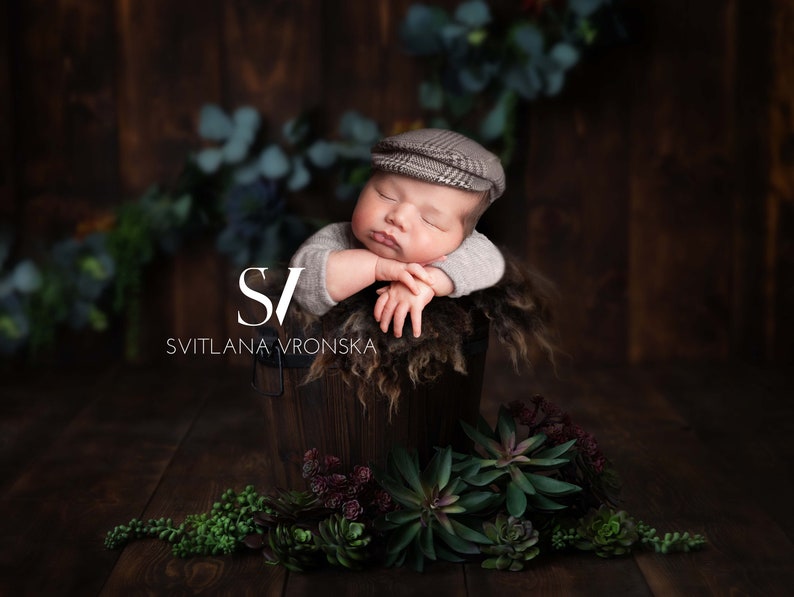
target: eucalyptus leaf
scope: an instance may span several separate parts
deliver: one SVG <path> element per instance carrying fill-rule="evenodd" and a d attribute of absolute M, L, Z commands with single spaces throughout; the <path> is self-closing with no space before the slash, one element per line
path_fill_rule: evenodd
<path fill-rule="evenodd" d="M 422 82 L 419 87 L 419 99 L 420 105 L 423 109 L 432 110 L 440 110 L 443 105 L 443 100 L 444 96 L 442 87 L 436 82 Z"/>
<path fill-rule="evenodd" d="M 539 92 L 542 87 L 542 80 L 534 66 L 526 66 L 514 65 L 504 74 L 503 78 L 505 86 L 516 93 L 525 100 L 533 100 L 537 98 Z"/>
<path fill-rule="evenodd" d="M 356 121 L 353 127 L 353 138 L 360 143 L 368 146 L 373 144 L 377 141 L 379 134 L 378 128 L 375 122 L 370 119 L 362 119 Z"/>
<path fill-rule="evenodd" d="M 311 175 L 305 165 L 303 158 L 299 156 L 292 159 L 292 168 L 291 173 L 287 181 L 287 187 L 289 191 L 294 192 L 298 191 L 306 187 L 311 182 Z"/>
<path fill-rule="evenodd" d="M 247 155 L 249 144 L 246 140 L 236 135 L 232 135 L 223 146 L 221 150 L 223 157 L 223 161 L 230 164 L 235 164 L 241 162 Z"/>
<path fill-rule="evenodd" d="M 465 68 L 458 72 L 459 81 L 464 90 L 470 93 L 479 93 L 487 86 L 490 81 L 490 74 L 484 69 L 480 69 L 477 71 L 471 68 Z"/>
<path fill-rule="evenodd" d="M 278 179 L 283 177 L 290 171 L 290 163 L 284 151 L 277 145 L 273 144 L 266 148 L 260 156 L 259 163 L 260 172 L 267 178 L 274 179 Z"/>
<path fill-rule="evenodd" d="M 546 95 L 553 96 L 559 94 L 564 84 L 565 78 L 565 72 L 560 70 L 560 71 L 546 73 Z"/>
<path fill-rule="evenodd" d="M 214 141 L 222 141 L 228 138 L 232 134 L 234 127 L 232 121 L 226 113 L 218 106 L 214 104 L 206 104 L 200 109 L 199 122 L 199 134 L 202 138 Z"/>
<path fill-rule="evenodd" d="M 217 148 L 205 148 L 199 152 L 196 158 L 196 162 L 200 170 L 206 174 L 213 174 L 218 170 L 223 160 L 223 153 L 221 149 Z"/>
<path fill-rule="evenodd" d="M 588 17 L 601 7 L 605 0 L 569 0 L 568 3 L 570 9 L 580 17 Z"/>
<path fill-rule="evenodd" d="M 316 167 L 324 169 L 332 166 L 336 159 L 336 152 L 332 144 L 322 139 L 319 139 L 310 145 L 306 152 L 306 154 L 311 163 L 315 165 Z"/>
<path fill-rule="evenodd" d="M 553 46 L 549 52 L 550 58 L 554 60 L 561 68 L 565 70 L 569 69 L 579 61 L 580 54 L 577 48 L 570 44 L 563 42 L 559 42 Z"/>
<path fill-rule="evenodd" d="M 457 5 L 454 15 L 455 20 L 471 28 L 477 28 L 482 27 L 491 21 L 491 17 L 490 10 L 487 4 L 481 0 L 471 0 Z"/>
<path fill-rule="evenodd" d="M 450 48 L 458 47 L 462 49 L 467 43 L 467 36 L 468 32 L 467 28 L 460 24 L 456 23 L 448 23 L 441 28 L 440 33 L 441 40 L 442 40 L 445 47 Z"/>
<path fill-rule="evenodd" d="M 529 56 L 534 57 L 543 53 L 544 43 L 544 33 L 536 26 L 529 23 L 522 23 L 514 28 L 512 32 L 512 39 L 516 46 Z"/>
<path fill-rule="evenodd" d="M 233 176 L 234 182 L 240 185 L 248 185 L 256 181 L 261 176 L 259 163 L 257 159 L 256 161 L 250 161 L 240 165 L 235 170 Z"/>
<path fill-rule="evenodd" d="M 42 284 L 42 275 L 39 269 L 32 260 L 27 259 L 18 263 L 11 274 L 14 288 L 23 294 L 29 294 L 34 292 L 40 288 Z"/>
<path fill-rule="evenodd" d="M 282 134 L 289 143 L 293 145 L 297 145 L 303 141 L 309 132 L 309 125 L 305 118 L 292 118 L 284 124 L 282 128 Z"/>
<path fill-rule="evenodd" d="M 440 52 L 441 44 L 438 35 L 439 30 L 448 20 L 447 14 L 440 8 L 417 3 L 411 5 L 399 29 L 400 39 L 409 53 L 417 55 L 432 55 Z"/>
<path fill-rule="evenodd" d="M 254 107 L 248 106 L 244 106 L 235 110 L 235 111 L 232 117 L 236 127 L 235 131 L 245 130 L 249 135 L 252 140 L 261 123 L 261 117 L 259 113 Z"/>

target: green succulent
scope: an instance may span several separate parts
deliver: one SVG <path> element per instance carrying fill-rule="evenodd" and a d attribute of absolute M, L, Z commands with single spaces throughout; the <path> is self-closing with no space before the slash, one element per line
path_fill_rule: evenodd
<path fill-rule="evenodd" d="M 277 524 L 277 525 L 269 531 L 268 536 L 269 549 L 264 550 L 264 554 L 269 564 L 280 564 L 292 572 L 303 572 L 319 565 L 321 551 L 315 540 L 315 536 L 311 529 L 297 524 Z"/>
<path fill-rule="evenodd" d="M 330 564 L 356 570 L 361 570 L 370 556 L 369 547 L 373 537 L 368 533 L 364 524 L 352 521 L 337 513 L 319 523 L 319 535 L 315 535 L 315 541 L 325 554 L 327 559 Z"/>
<path fill-rule="evenodd" d="M 655 529 L 642 522 L 637 522 L 637 529 L 643 547 L 654 549 L 658 553 L 667 554 L 673 552 L 680 551 L 687 552 L 701 548 L 705 545 L 706 541 L 704 535 L 691 533 L 687 531 L 683 532 L 668 532 L 663 535 L 659 535 Z"/>
<path fill-rule="evenodd" d="M 489 538 L 471 526 L 477 522 L 468 521 L 467 516 L 483 511 L 493 506 L 499 497 L 491 492 L 472 491 L 459 477 L 452 478 L 452 453 L 449 447 L 438 451 L 421 474 L 417 455 L 410 456 L 404 449 L 397 447 L 389 455 L 385 471 L 376 471 L 376 479 L 402 509 L 385 514 L 376 521 L 377 529 L 391 532 L 386 547 L 387 553 L 386 564 L 400 566 L 407 562 L 417 571 L 423 570 L 425 560 L 463 561 L 459 554 L 479 554 L 478 544 L 490 544 Z"/>
<path fill-rule="evenodd" d="M 257 513 L 256 522 L 263 526 L 269 526 L 278 522 L 292 521 L 323 518 L 331 511 L 323 506 L 319 498 L 310 491 L 303 491 L 276 489 L 264 497 L 263 504 L 264 508 L 262 512 Z"/>
<path fill-rule="evenodd" d="M 575 547 L 584 550 L 593 551 L 600 557 L 608 557 L 624 555 L 630 553 L 632 547 L 640 538 L 635 520 L 624 510 L 617 511 L 602 505 L 598 510 L 594 510 L 582 518 L 577 529 L 577 539 L 574 543 Z"/>
<path fill-rule="evenodd" d="M 503 490 L 502 497 L 505 501 L 509 514 L 517 518 L 522 517 L 527 510 L 545 511 L 559 511 L 568 507 L 552 499 L 582 491 L 581 487 L 537 472 L 553 471 L 569 464 L 575 439 L 543 450 L 547 437 L 543 434 L 537 434 L 519 442 L 517 438 L 515 420 L 503 406 L 499 413 L 496 429 L 491 430 L 484 418 L 480 417 L 477 429 L 461 421 L 465 433 L 480 447 L 487 457 L 481 458 L 474 456 L 456 455 L 455 469 L 468 484 L 479 486 L 497 485 Z"/>
<path fill-rule="evenodd" d="M 539 538 L 539 534 L 530 521 L 500 513 L 494 522 L 486 522 L 483 526 L 484 533 L 494 544 L 480 547 L 482 553 L 495 557 L 488 558 L 482 562 L 482 568 L 503 570 L 518 571 L 524 569 L 524 563 L 534 558 L 540 551 L 537 545 Z"/>

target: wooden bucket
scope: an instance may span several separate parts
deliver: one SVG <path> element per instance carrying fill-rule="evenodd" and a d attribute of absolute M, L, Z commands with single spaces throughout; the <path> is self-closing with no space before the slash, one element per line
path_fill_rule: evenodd
<path fill-rule="evenodd" d="M 355 465 L 374 463 L 382 467 L 390 450 L 397 444 L 417 452 L 422 463 L 426 463 L 436 448 L 451 445 L 457 451 L 467 451 L 471 444 L 460 427 L 459 420 L 475 425 L 479 412 L 489 328 L 487 319 L 481 314 L 474 313 L 474 332 L 463 346 L 467 375 L 462 375 L 450 367 L 431 383 L 413 385 L 406 375 L 402 383 L 402 391 L 397 412 L 389 415 L 388 400 L 375 397 L 365 409 L 356 396 L 356 388 L 346 385 L 338 370 L 328 370 L 323 378 L 307 384 L 303 382 L 314 357 L 306 354 L 283 354 L 276 340 L 279 336 L 285 343 L 287 335 L 297 331 L 287 322 L 280 328 L 260 328 L 260 333 L 272 350 L 258 352 L 254 357 L 252 385 L 262 395 L 268 463 L 271 469 L 271 482 L 278 486 L 303 489 L 304 483 L 301 474 L 303 453 L 308 449 L 316 448 L 323 454 L 338 456 L 348 471 Z"/>

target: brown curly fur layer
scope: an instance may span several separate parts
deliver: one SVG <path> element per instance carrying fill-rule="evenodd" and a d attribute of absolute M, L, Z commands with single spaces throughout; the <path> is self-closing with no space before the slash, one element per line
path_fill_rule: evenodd
<path fill-rule="evenodd" d="M 479 312 L 487 319 L 496 339 L 508 348 L 514 367 L 518 368 L 522 362 L 530 365 L 535 355 L 543 354 L 554 364 L 555 349 L 551 327 L 552 315 L 550 296 L 552 288 L 551 283 L 506 254 L 506 271 L 501 281 L 495 286 L 458 299 L 436 298 L 423 311 L 422 334 L 418 339 L 408 332 L 401 339 L 382 332 L 372 314 L 377 294 L 369 288 L 341 302 L 321 318 L 323 336 L 329 340 L 341 337 L 372 338 L 376 351 L 352 352 L 346 355 L 330 353 L 320 354 L 310 368 L 306 382 L 321 378 L 329 368 L 336 368 L 348 385 L 356 389 L 357 398 L 366 406 L 370 396 L 381 395 L 388 399 L 391 411 L 398 409 L 401 389 L 406 374 L 414 385 L 432 381 L 450 367 L 465 375 L 464 343 L 474 334 Z M 410 331 L 410 323 L 406 321 L 406 329 Z"/>

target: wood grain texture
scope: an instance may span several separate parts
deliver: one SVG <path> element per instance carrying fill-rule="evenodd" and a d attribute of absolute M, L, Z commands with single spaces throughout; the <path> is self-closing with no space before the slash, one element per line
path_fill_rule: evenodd
<path fill-rule="evenodd" d="M 21 213 L 16 194 L 16 157 L 13 150 L 16 132 L 14 113 L 14 103 L 12 99 L 12 67 L 13 61 L 12 50 L 14 43 L 9 39 L 11 30 L 12 14 L 8 3 L 4 3 L 0 9 L 0 26 L 1 30 L 8 33 L 0 36 L 0 219 L 8 225 L 12 223 L 18 227 Z"/>
<path fill-rule="evenodd" d="M 98 1 L 82 2 L 60 0 L 56 2 L 12 2 L 7 9 L 15 20 L 8 28 L 10 35 L 11 79 L 14 125 L 10 132 L 13 145 L 16 184 L 24 200 L 18 208 L 24 210 L 18 233 L 30 239 L 37 237 L 56 238 L 74 235 L 78 222 L 91 217 L 119 200 L 117 153 L 114 33 L 112 4 Z"/>
<path fill-rule="evenodd" d="M 494 412 L 501 402 L 541 393 L 567 410 L 575 421 L 594 434 L 624 479 L 624 508 L 662 531 L 684 529 L 706 533 L 709 543 L 703 551 L 665 556 L 638 552 L 634 557 L 605 560 L 586 554 L 543 554 L 522 573 L 495 573 L 474 565 L 430 565 L 424 575 L 401 569 L 377 569 L 357 574 L 328 569 L 300 576 L 266 565 L 255 551 L 227 557 L 175 559 L 166 544 L 141 540 L 116 553 L 103 549 L 104 532 L 132 517 L 182 516 L 204 510 L 228 487 L 240 489 L 251 482 L 260 490 L 267 488 L 272 454 L 257 398 L 249 388 L 247 377 L 234 368 L 150 368 L 116 369 L 99 378 L 89 371 L 27 379 L 21 370 L 6 378 L 4 388 L 17 398 L 30 388 L 32 414 L 43 413 L 34 426 L 18 412 L 20 405 L 4 409 L 0 463 L 24 452 L 32 437 L 48 437 L 40 449 L 31 449 L 21 467 L 2 467 L 5 491 L 0 498 L 6 517 L 0 537 L 0 593 L 5 594 L 130 594 L 297 595 L 320 593 L 351 595 L 402 594 L 432 595 L 601 595 L 786 594 L 794 579 L 790 476 L 785 473 L 791 459 L 792 377 L 786 370 L 717 365 L 709 367 L 578 368 L 567 380 L 548 375 L 516 376 L 505 370 L 506 357 L 489 357 L 485 412 Z"/>
<path fill-rule="evenodd" d="M 192 369 L 191 381 L 184 381 L 187 387 L 201 387 L 208 396 L 194 424 L 187 430 L 162 479 L 140 517 L 145 518 L 171 517 L 180 522 L 186 515 L 209 511 L 213 502 L 229 487 L 238 491 L 251 484 L 261 491 L 270 487 L 258 406 L 244 376 L 239 376 L 236 369 L 227 370 L 229 375 L 217 375 L 218 369 Z M 281 595 L 286 572 L 282 569 L 265 565 L 263 558 L 254 552 L 243 552 L 236 556 L 222 557 L 174 558 L 168 546 L 152 541 L 144 541 L 132 545 L 123 551 L 102 594 L 111 596 L 125 593 L 136 594 L 155 594 L 165 592 L 169 594 L 258 595 Z"/>
<path fill-rule="evenodd" d="M 792 160 L 791 9 L 786 0 L 710 0 L 681 8 L 655 0 L 636 7 L 645 22 L 634 43 L 591 56 L 571 73 L 562 95 L 530 105 L 519 117 L 519 147 L 508 193 L 484 218 L 483 230 L 556 281 L 560 291 L 559 318 L 565 348 L 576 360 L 610 362 L 742 358 L 791 361 L 794 330 L 788 307 L 793 302 L 791 245 Z M 151 3 L 60 0 L 53 2 L 11 0 L 1 12 L 7 34 L 0 45 L 2 98 L 0 212 L 16 233 L 15 256 L 40 255 L 54 241 L 73 234 L 78 222 L 101 215 L 124 199 L 133 199 L 152 184 L 174 180 L 188 154 L 202 144 L 196 134 L 197 115 L 203 103 L 215 102 L 230 110 L 247 103 L 263 112 L 271 138 L 277 139 L 284 120 L 310 109 L 323 135 L 334 136 L 340 114 L 351 108 L 375 119 L 386 134 L 396 123 L 421 117 L 416 88 L 427 73 L 425 60 L 405 54 L 399 42 L 398 25 L 412 2 L 262 2 L 251 0 Z M 154 265 L 148 300 L 148 357 L 162 358 L 161 340 L 174 334 L 236 338 L 233 267 L 206 247 L 188 249 L 173 263 Z M 293 199 L 297 211 L 336 220 L 348 218 L 353 204 L 331 200 L 331 189 L 314 188 Z M 439 4 L 452 11 L 459 2 L 445 0 Z M 494 3 L 494 11 L 513 9 L 505 3 Z"/>
<path fill-rule="evenodd" d="M 542 102 L 528 109 L 529 123 L 525 149 L 520 154 L 519 170 L 523 172 L 524 203 L 514 200 L 521 195 L 521 188 L 511 195 L 514 212 L 527 212 L 524 254 L 530 263 L 556 284 L 559 290 L 559 324 L 564 350 L 583 359 L 596 359 L 602 362 L 619 361 L 625 357 L 627 346 L 626 332 L 628 321 L 627 309 L 628 189 L 625 176 L 616 176 L 615 172 L 626 172 L 629 160 L 628 129 L 626 115 L 629 109 L 628 92 L 632 73 L 620 55 L 606 53 L 595 60 L 588 71 L 574 72 L 565 92 L 553 102 Z"/>
<path fill-rule="evenodd" d="M 771 274 L 766 266 L 766 204 L 769 191 L 769 177 L 768 168 L 770 148 L 768 140 L 770 132 L 769 97 L 774 67 L 769 57 L 773 55 L 772 44 L 772 0 L 760 0 L 756 2 L 736 2 L 734 67 L 733 118 L 735 125 L 733 144 L 736 158 L 734 200 L 734 245 L 733 304 L 731 318 L 731 331 L 732 353 L 757 362 L 769 357 L 767 338 L 769 321 L 772 315 L 767 308 L 767 279 Z"/>
<path fill-rule="evenodd" d="M 1 500 L 5 511 L 14 513 L 7 518 L 0 536 L 0 592 L 7 594 L 98 594 L 118 555 L 101 548 L 105 532 L 114 526 L 140 515 L 183 437 L 199 410 L 201 399 L 192 385 L 181 383 L 185 378 L 173 377 L 165 401 L 160 394 L 163 384 L 162 375 L 110 375 L 98 382 L 90 372 L 63 385 L 56 375 L 49 376 L 46 384 L 49 400 L 79 402 L 83 394 L 90 399 L 72 416 L 50 420 L 49 444 L 38 454 L 10 479 Z M 18 449 L 25 445 L 23 436 L 12 444 Z M 33 540 L 26 545 L 21 542 L 25 536 Z"/>
<path fill-rule="evenodd" d="M 767 334 L 771 356 L 779 361 L 790 361 L 794 355 L 794 343 L 791 335 L 794 330 L 794 317 L 791 313 L 791 308 L 794 303 L 794 283 L 791 278 L 794 271 L 794 175 L 792 171 L 794 164 L 794 78 L 791 71 L 791 66 L 794 60 L 794 9 L 789 2 L 778 1 L 773 4 L 772 24 L 773 78 L 770 102 L 770 187 L 767 202 L 767 223 L 766 272 L 768 301 Z"/>
<path fill-rule="evenodd" d="M 664 2 L 647 7 L 647 36 L 635 55 L 631 121 L 629 276 L 629 357 L 633 362 L 663 358 L 722 358 L 727 356 L 731 274 L 731 195 L 730 114 L 723 99 L 726 87 L 726 50 L 731 44 L 726 27 L 729 6 L 721 2 L 702 2 L 681 7 Z"/>

